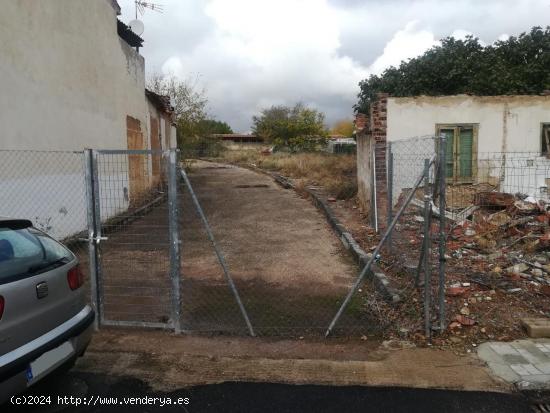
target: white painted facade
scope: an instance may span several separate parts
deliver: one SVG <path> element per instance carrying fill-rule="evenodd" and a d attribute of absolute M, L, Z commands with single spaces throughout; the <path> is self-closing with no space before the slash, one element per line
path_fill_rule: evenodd
<path fill-rule="evenodd" d="M 548 198 L 548 189 L 550 178 L 550 160 L 541 153 L 541 132 L 543 123 L 550 123 L 550 96 L 476 96 L 459 95 L 435 97 L 389 97 L 387 103 L 387 142 L 395 142 L 392 146 L 396 159 L 395 175 L 403 178 L 399 186 L 407 187 L 423 169 L 422 160 L 413 161 L 423 150 L 428 158 L 432 151 L 426 143 L 426 136 L 435 136 L 437 132 L 437 125 L 455 125 L 462 124 L 475 125 L 477 132 L 476 140 L 473 149 L 476 167 L 475 182 L 487 182 L 497 186 L 500 190 L 512 193 L 519 192 L 531 195 L 537 198 Z M 418 145 L 397 143 L 414 137 L 420 138 Z M 400 167 L 399 158 L 408 158 Z"/>
<path fill-rule="evenodd" d="M 82 153 L 71 152 L 86 149 L 128 149 L 127 116 L 139 120 L 144 138 L 144 149 L 150 149 L 150 107 L 145 94 L 145 61 L 140 54 L 119 37 L 117 30 L 117 3 L 112 0 L 11 0 L 2 2 L 0 17 L 0 122 L 0 215 L 28 218 L 57 238 L 70 236 L 86 228 L 86 198 L 84 180 L 84 157 Z M 115 155 L 109 160 L 105 157 L 100 169 L 102 218 L 106 219 L 127 209 L 129 196 L 128 155 Z M 172 147 L 176 147 L 174 130 Z"/>
<path fill-rule="evenodd" d="M 479 124 L 478 153 L 495 152 L 541 152 L 541 123 L 550 123 L 550 96 L 477 96 L 457 95 L 455 96 L 427 97 L 428 96 L 398 98 L 389 96 L 387 106 L 387 141 L 393 141 L 407 138 L 436 134 L 436 124 Z"/>
<path fill-rule="evenodd" d="M 141 120 L 144 132 L 148 113 L 145 92 L 144 58 L 117 35 L 117 13 L 110 0 L 58 0 L 52 1 L 18 0 L 2 2 L 0 21 L 0 121 L 3 126 L 0 144 L 1 149 L 80 150 L 85 148 L 122 149 L 127 148 L 126 133 L 126 115 Z"/>

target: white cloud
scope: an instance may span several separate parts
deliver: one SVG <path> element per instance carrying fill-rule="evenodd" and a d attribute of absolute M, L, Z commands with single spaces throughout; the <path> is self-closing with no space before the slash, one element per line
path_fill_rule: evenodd
<path fill-rule="evenodd" d="M 404 60 L 420 55 L 430 48 L 440 43 L 435 38 L 433 33 L 427 30 L 421 30 L 417 29 L 418 21 L 412 21 L 407 23 L 404 29 L 397 31 L 391 40 L 387 43 L 381 56 L 379 56 L 369 68 L 372 73 L 377 74 L 381 73 L 390 66 L 398 66 Z"/>
<path fill-rule="evenodd" d="M 301 101 L 324 111 L 327 102 L 332 101 L 339 104 L 327 116 L 328 122 L 349 114 L 356 99 L 358 82 L 368 75 L 366 69 L 348 56 L 339 56 L 339 29 L 333 22 L 331 9 L 326 1 L 312 0 L 297 1 L 283 0 L 276 3 L 270 3 L 247 0 L 212 0 L 205 9 L 206 13 L 213 21 L 215 29 L 211 35 L 190 52 L 178 54 L 169 58 L 163 66 L 163 70 L 185 77 L 189 72 L 200 73 L 209 96 L 211 111 L 215 114 L 224 113 L 224 119 L 230 116 L 229 122 L 238 130 L 249 129 L 251 117 L 264 107 L 276 104 L 291 104 Z"/>
<path fill-rule="evenodd" d="M 461 29 L 455 29 L 451 34 L 451 36 L 459 40 L 465 40 L 467 36 L 472 36 L 473 34 L 472 32 L 467 30 Z"/>
<path fill-rule="evenodd" d="M 359 89 L 357 83 L 371 73 L 381 73 L 388 65 L 397 65 L 403 60 L 419 55 L 443 38 L 452 34 L 461 39 L 472 32 L 488 45 L 507 32 L 516 35 L 535 25 L 545 26 L 550 16 L 550 9 L 547 0 L 489 0 L 482 2 L 471 0 L 368 0 L 158 0 L 165 6 L 163 15 L 148 11 L 143 18 L 145 25 L 145 46 L 142 50 L 148 71 L 159 70 L 171 71 L 186 79 L 198 77 L 208 93 L 211 113 L 240 131 L 249 129 L 252 116 L 261 108 L 275 104 L 291 104 L 300 100 L 325 111 L 328 125 L 337 119 L 349 117 Z M 123 21 L 134 19 L 134 0 L 119 0 L 123 10 Z"/>

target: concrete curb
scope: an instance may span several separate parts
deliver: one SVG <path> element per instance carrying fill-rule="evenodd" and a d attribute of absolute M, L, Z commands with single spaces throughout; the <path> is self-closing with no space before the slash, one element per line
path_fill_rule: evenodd
<path fill-rule="evenodd" d="M 305 188 L 305 190 L 311 198 L 314 204 L 325 216 L 332 229 L 336 233 L 346 250 L 349 251 L 357 263 L 361 266 L 365 266 L 371 257 L 371 254 L 366 253 L 359 245 L 347 229 L 338 219 L 334 214 L 330 206 L 313 191 L 309 189 Z M 373 283 L 375 287 L 383 296 L 388 301 L 392 303 L 396 303 L 400 301 L 400 297 L 396 289 L 392 287 L 389 279 L 377 265 L 373 264 L 370 271 L 367 275 Z M 275 180 L 279 185 L 286 189 L 296 189 L 294 184 L 288 179 L 281 175 L 253 167 L 253 170 L 269 176 Z"/>

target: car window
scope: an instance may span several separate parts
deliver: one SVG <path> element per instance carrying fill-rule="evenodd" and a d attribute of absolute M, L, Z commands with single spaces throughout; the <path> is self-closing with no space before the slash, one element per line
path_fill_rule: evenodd
<path fill-rule="evenodd" d="M 43 255 L 43 249 L 39 241 L 34 237 L 25 237 L 21 230 L 14 230 L 6 228 L 2 228 L 0 231 L 0 263 L 11 259 L 24 258 L 29 258 Z"/>
<path fill-rule="evenodd" d="M 32 228 L 14 229 L 0 227 L 0 283 L 19 276 L 33 275 L 42 272 L 52 266 L 61 265 L 65 262 L 71 261 L 73 257 L 71 252 L 59 243 L 42 232 Z"/>
<path fill-rule="evenodd" d="M 53 261 L 58 260 L 63 257 L 70 258 L 71 254 L 65 247 L 44 233 L 35 229 L 31 228 L 29 232 L 37 237 L 42 245 L 45 251 L 47 261 Z"/>

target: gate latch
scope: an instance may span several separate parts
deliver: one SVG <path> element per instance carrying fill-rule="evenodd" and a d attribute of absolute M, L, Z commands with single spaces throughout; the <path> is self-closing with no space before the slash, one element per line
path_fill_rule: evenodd
<path fill-rule="evenodd" d="M 108 237 L 107 237 L 99 236 L 101 237 L 83 238 L 79 238 L 78 240 L 80 241 L 92 243 L 99 245 L 101 241 L 105 241 L 108 240 Z"/>
<path fill-rule="evenodd" d="M 100 236 L 99 237 L 95 237 L 92 241 L 96 243 L 96 245 L 99 245 L 101 241 L 104 241 L 108 240 L 108 237 Z"/>

